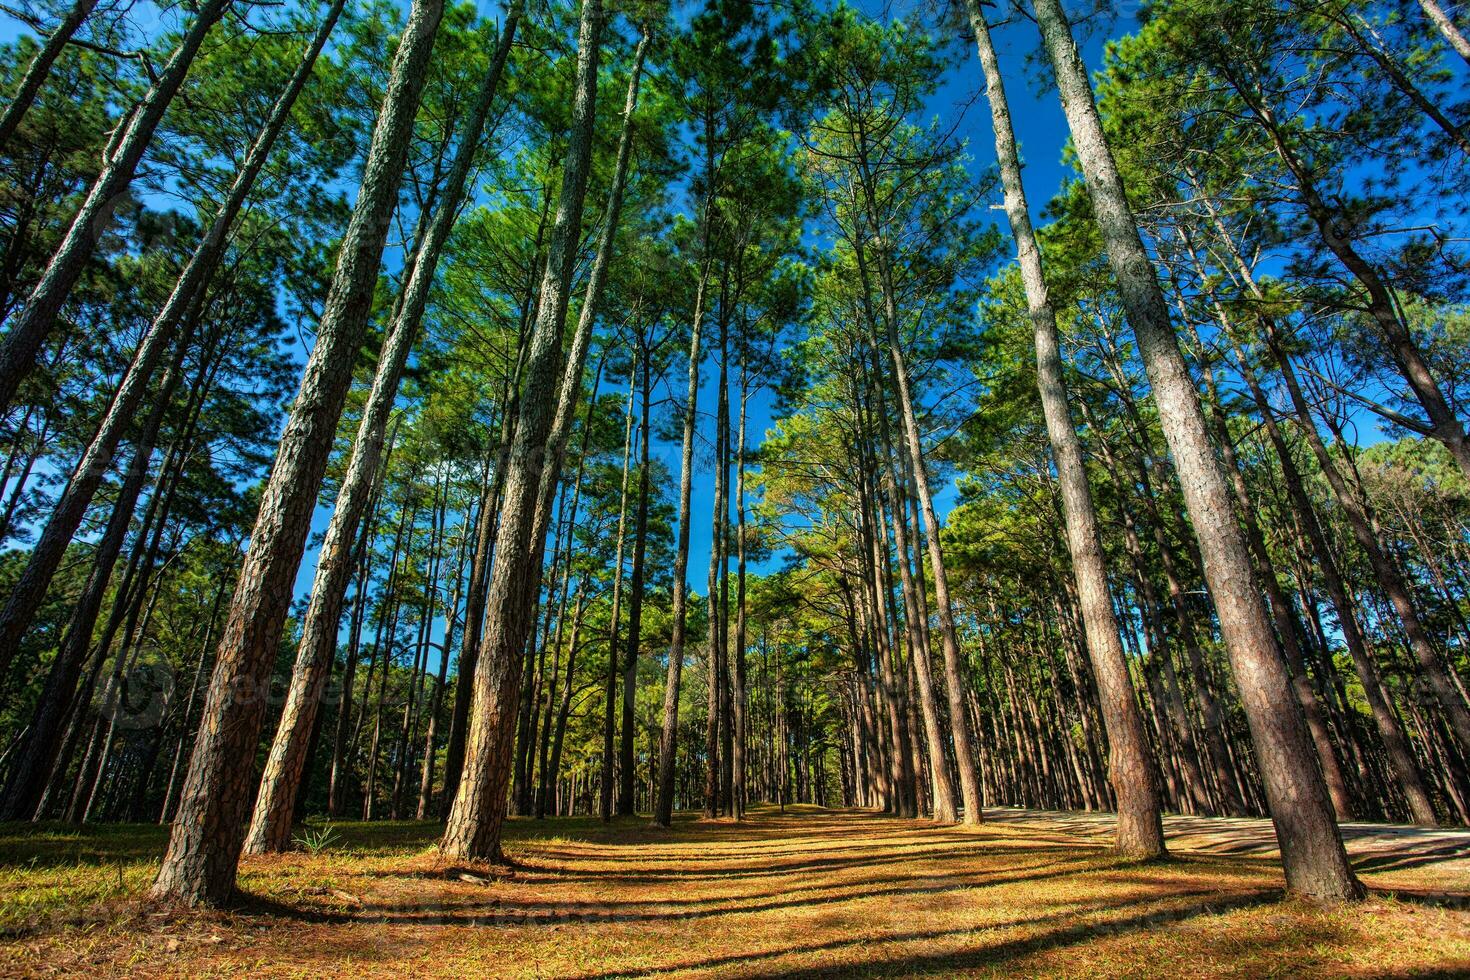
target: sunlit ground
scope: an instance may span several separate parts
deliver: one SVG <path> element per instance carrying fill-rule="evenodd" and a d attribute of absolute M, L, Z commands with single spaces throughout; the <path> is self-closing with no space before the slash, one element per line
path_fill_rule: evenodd
<path fill-rule="evenodd" d="M 1365 905 L 1334 908 L 1283 900 L 1268 824 L 1258 821 L 1170 820 L 1175 861 L 1139 865 L 1120 862 L 1106 853 L 1107 818 L 994 810 L 985 829 L 937 828 L 861 812 L 761 808 L 742 824 L 680 818 L 673 833 L 650 829 L 642 818 L 606 826 L 589 819 L 512 822 L 509 869 L 465 869 L 437 861 L 435 823 L 342 824 L 319 851 L 246 862 L 240 881 L 247 904 L 226 914 L 153 909 L 141 900 L 165 841 L 159 827 L 0 827 L 0 974 L 535 977 L 1136 975 L 1187 978 L 1226 976 L 1445 976 L 1470 973 L 1470 834 L 1348 828 L 1349 847 L 1373 897 Z"/>

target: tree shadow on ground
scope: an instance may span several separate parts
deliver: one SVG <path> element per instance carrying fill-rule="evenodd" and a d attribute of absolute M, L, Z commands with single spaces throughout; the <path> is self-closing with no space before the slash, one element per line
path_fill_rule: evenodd
<path fill-rule="evenodd" d="M 1215 894 L 1182 906 L 1168 906 L 1119 919 L 1074 923 L 1079 914 L 1107 912 L 1136 907 L 1139 901 L 1126 901 L 990 926 L 898 933 L 879 937 L 867 936 L 722 956 L 645 968 L 580 975 L 575 980 L 612 980 L 623 977 L 643 977 L 740 965 L 742 977 L 825 977 L 894 976 L 938 970 L 948 973 L 955 970 L 998 965 L 1014 957 L 1181 922 L 1201 916 L 1216 915 L 1278 902 L 1283 894 L 1277 888 L 1232 895 Z M 1030 937 L 1006 941 L 980 949 L 923 956 L 906 954 L 883 956 L 881 947 L 914 942 L 932 942 L 944 939 L 1069 921 L 1075 924 Z M 840 952 L 846 950 L 862 950 L 863 961 L 830 966 L 764 972 L 746 968 L 757 962 L 808 954 Z"/>
<path fill-rule="evenodd" d="M 359 919 L 386 924 L 480 925 L 501 924 L 509 918 L 522 925 L 546 924 L 661 923 L 790 910 L 879 898 L 930 896 L 1014 884 L 1040 882 L 1073 876 L 1083 869 L 1069 867 L 1032 874 L 1002 876 L 980 881 L 958 879 L 947 882 L 874 889 L 857 882 L 840 892 L 797 898 L 784 894 L 748 897 L 755 900 L 731 904 L 730 898 L 715 898 L 687 904 L 656 899 L 635 903 L 529 901 L 518 898 L 494 898 L 470 902 L 448 901 L 433 902 L 407 901 L 364 902 Z M 621 910 L 634 907 L 645 909 L 637 912 Z"/>

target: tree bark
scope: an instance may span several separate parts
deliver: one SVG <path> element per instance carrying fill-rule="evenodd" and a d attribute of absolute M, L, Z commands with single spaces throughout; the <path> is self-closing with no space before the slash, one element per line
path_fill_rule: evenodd
<path fill-rule="evenodd" d="M 289 848 L 292 817 L 306 761 L 306 746 L 318 712 L 330 662 L 335 653 L 343 603 L 352 571 L 352 548 L 379 469 L 388 423 L 403 373 L 416 342 L 440 255 L 460 208 L 520 17 L 519 4 L 508 10 L 500 38 L 426 232 L 417 246 L 398 310 L 384 342 L 345 473 L 319 555 L 316 574 L 286 703 L 266 762 L 245 847 L 246 854 L 278 852 Z"/>
<path fill-rule="evenodd" d="M 1438 0 L 1418 0 L 1419 5 L 1428 19 L 1454 51 L 1470 65 L 1470 41 L 1454 22 Z"/>
<path fill-rule="evenodd" d="M 63 307 L 82 274 L 121 196 L 125 194 L 166 110 L 178 92 L 206 35 L 234 0 L 203 0 L 180 42 L 141 101 L 129 109 L 105 152 L 101 169 L 46 268 L 30 294 L 23 310 L 15 317 L 0 349 L 0 412 L 9 408 L 22 381 L 29 375 L 43 343 L 55 327 Z"/>
<path fill-rule="evenodd" d="M 1289 888 L 1321 900 L 1361 899 L 1363 891 L 1350 868 L 1306 729 L 1276 644 L 1226 482 L 1210 444 L 1197 395 L 1177 343 L 1153 266 L 1144 248 L 1119 172 L 1106 141 L 1089 80 L 1059 0 L 1033 0 L 1033 6 L 1056 78 L 1093 205 L 1094 215 L 1151 383 L 1164 431 L 1175 461 L 1204 559 L 1204 566 L 1256 748 Z"/>
<path fill-rule="evenodd" d="M 580 17 L 572 123 L 562 185 L 535 323 L 525 361 L 525 386 L 505 475 L 501 518 L 497 531 L 488 605 L 497 615 L 488 625 L 474 679 L 473 706 L 464 769 L 441 844 L 441 853 L 451 860 L 494 860 L 499 857 L 500 831 L 504 821 L 522 656 L 533 627 L 532 614 L 540 575 L 531 565 L 542 551 L 533 534 L 543 469 L 552 464 L 547 459 L 558 402 L 556 383 L 565 370 L 562 337 L 580 233 L 595 118 L 595 101 L 603 15 L 601 0 L 584 0 Z"/>
<path fill-rule="evenodd" d="M 1070 409 L 1060 353 L 1059 335 L 1038 244 L 1030 220 L 1017 145 L 1003 79 L 989 29 L 978 0 L 966 0 L 986 82 L 1007 213 L 1014 239 L 1035 340 L 1040 397 L 1057 470 L 1073 576 L 1109 747 L 1109 778 L 1117 798 L 1118 814 L 1115 849 L 1124 856 L 1145 859 L 1165 854 L 1159 795 L 1154 776 L 1155 764 L 1131 683 L 1110 593 L 1098 519 L 1086 473 L 1084 452 Z"/>
<path fill-rule="evenodd" d="M 152 892 L 153 898 L 190 905 L 223 903 L 232 895 L 254 772 L 248 764 L 264 718 L 269 679 L 311 519 L 370 310 L 383 249 L 406 158 L 427 65 L 443 10 L 442 0 L 415 0 L 397 51 L 365 167 L 363 183 L 344 238 L 314 345 L 265 490 L 225 627 L 201 725 L 168 848 Z"/>
<path fill-rule="evenodd" d="M 5 149 L 48 77 L 54 62 L 95 7 L 97 0 L 75 0 L 56 28 L 45 36 L 45 40 L 27 67 L 18 87 L 11 97 L 10 103 L 0 116 L 0 150 Z"/>
<path fill-rule="evenodd" d="M 232 227 L 312 71 L 340 15 L 345 0 L 334 0 L 304 56 L 256 137 L 208 229 L 138 347 L 126 373 L 66 485 L 0 615 L 0 675 L 5 672 L 23 635 L 29 628 L 69 544 L 109 468 L 122 437 L 136 416 L 159 362 L 174 343 L 186 345 L 192 330 L 179 337 L 180 326 L 198 321 L 206 289 L 224 250 Z"/>

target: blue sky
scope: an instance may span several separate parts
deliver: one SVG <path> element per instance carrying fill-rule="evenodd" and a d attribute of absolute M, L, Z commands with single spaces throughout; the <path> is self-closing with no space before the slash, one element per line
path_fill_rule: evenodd
<path fill-rule="evenodd" d="M 994 34 L 1024 165 L 1024 177 L 1033 218 L 1040 224 L 1042 209 L 1073 171 L 1063 163 L 1063 151 L 1068 138 L 1067 124 L 1055 91 L 1042 88 L 1040 74 L 1031 62 L 1039 52 L 1039 35 L 1031 21 L 1021 20 L 1000 26 Z M 947 122 L 961 116 L 957 136 L 967 141 L 972 166 L 977 176 L 994 167 L 995 159 L 988 104 L 983 97 L 984 85 L 972 43 L 945 77 L 928 110 Z M 713 507 L 713 474 L 707 460 L 694 487 L 694 522 L 691 528 L 691 550 L 687 578 L 695 590 L 704 592 L 712 538 L 710 517 Z M 769 396 L 753 399 L 749 424 L 751 445 L 757 445 L 761 433 L 773 423 Z M 1096 71 L 1102 64 L 1105 36 L 1101 29 L 1078 34 L 1088 65 Z M 854 5 L 873 16 L 902 16 L 915 5 L 862 0 Z M 673 474 L 680 470 L 678 444 L 655 445 L 655 450 Z M 943 517 L 958 498 L 952 482 L 936 489 L 936 505 Z M 1124 19 L 1108 26 L 1107 36 L 1120 35 L 1131 29 L 1132 21 Z M 713 390 L 707 386 L 701 395 L 701 409 L 713 411 Z M 778 554 L 756 570 L 779 568 L 782 558 Z M 1006 233 L 1007 249 L 1011 247 L 1002 212 L 994 212 L 994 218 Z M 991 204 L 1003 203 L 998 187 Z M 683 374 L 677 379 L 682 393 Z M 705 424 L 713 431 L 712 417 Z"/>
<path fill-rule="evenodd" d="M 1026 179 L 1033 209 L 1039 213 L 1066 175 L 1061 153 L 1066 139 L 1065 122 L 1054 92 L 1040 90 L 1035 69 L 1027 64 L 1040 42 L 1033 24 L 1024 20 L 1000 27 L 995 34 L 1026 166 Z M 980 95 L 983 88 L 971 46 L 945 78 L 929 109 L 945 121 L 961 116 L 958 134 L 967 140 L 977 174 L 993 166 L 994 160 L 987 105 Z M 706 458 L 696 476 L 688 579 L 697 591 L 703 591 L 711 541 L 712 474 Z M 755 446 L 772 420 L 770 396 L 753 399 L 749 441 Z M 873 16 L 903 16 L 910 7 L 862 0 L 857 5 Z M 674 443 L 656 443 L 654 449 L 672 474 L 679 473 L 679 446 Z M 28 30 L 11 16 L 0 11 L 0 41 L 10 41 Z M 298 596 L 308 593 L 315 567 L 315 552 L 307 553 L 297 580 Z M 1084 56 L 1093 68 L 1101 63 L 1103 41 L 1098 31 L 1084 43 Z M 139 25 L 145 31 L 156 26 L 151 7 L 143 3 L 136 13 L 147 20 Z M 708 369 L 700 407 L 711 410 L 713 402 Z M 330 510 L 321 508 L 313 524 L 315 533 L 324 530 Z M 938 498 L 945 511 L 954 499 L 953 487 L 945 487 Z M 476 0 L 487 16 L 494 16 L 500 5 Z M 1127 30 L 1127 20 L 1111 26 L 1116 30 Z M 712 418 L 707 418 L 705 427 L 712 428 Z"/>

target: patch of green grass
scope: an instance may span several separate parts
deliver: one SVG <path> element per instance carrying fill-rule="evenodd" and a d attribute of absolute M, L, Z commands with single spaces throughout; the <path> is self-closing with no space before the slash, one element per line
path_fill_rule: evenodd
<path fill-rule="evenodd" d="M 90 824 L 78 825 L 55 822 L 38 823 L 17 822 L 0 824 L 0 866 L 20 866 L 69 865 L 89 863 L 111 864 L 145 859 L 161 854 L 167 840 L 168 828 L 153 824 Z"/>

